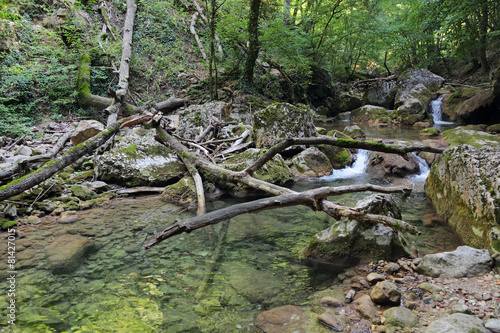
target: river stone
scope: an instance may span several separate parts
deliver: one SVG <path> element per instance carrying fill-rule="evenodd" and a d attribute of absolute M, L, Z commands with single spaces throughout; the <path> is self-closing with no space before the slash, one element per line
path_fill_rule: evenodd
<path fill-rule="evenodd" d="M 348 92 L 342 92 L 338 94 L 338 95 L 335 99 L 334 104 L 335 108 L 340 112 L 344 112 L 353 110 L 362 106 L 363 104 L 360 97 L 355 94 Z"/>
<path fill-rule="evenodd" d="M 418 85 L 421 84 L 431 92 L 437 91 L 441 86 L 444 83 L 445 79 L 439 76 L 434 74 L 426 69 L 420 68 L 412 68 L 399 75 L 397 82 L 397 90 L 395 98 L 395 106 L 396 108 L 403 104 L 406 99 L 414 97 L 414 94 L 411 94 L 412 90 Z"/>
<path fill-rule="evenodd" d="M 292 165 L 291 169 L 293 174 L 298 177 L 319 177 L 331 174 L 333 170 L 333 168 L 328 157 L 316 147 L 310 147 L 300 153 L 292 158 Z"/>
<path fill-rule="evenodd" d="M 453 314 L 443 318 L 441 318 L 431 323 L 425 331 L 425 333 L 492 333 L 487 329 L 485 328 L 482 320 L 472 315 L 461 314 Z"/>
<path fill-rule="evenodd" d="M 455 251 L 432 254 L 425 255 L 417 267 L 418 271 L 423 274 L 435 277 L 443 276 L 456 278 L 465 277 L 476 276 L 490 272 L 493 266 L 493 261 L 488 250 L 482 250 L 476 249 L 466 246 L 459 246 Z"/>
<path fill-rule="evenodd" d="M 310 260 L 315 261 L 328 262 L 343 267 L 350 266 L 360 261 L 367 262 L 381 259 L 390 260 L 396 260 L 402 256 L 408 255 L 408 250 L 409 246 L 407 242 L 400 233 L 395 231 L 391 228 L 380 224 L 374 225 L 368 224 L 364 225 L 357 221 L 343 218 L 339 221 L 335 221 L 331 227 L 316 234 L 306 247 L 302 250 L 303 255 Z M 400 216 L 400 210 L 394 201 L 391 195 L 381 194 L 374 194 L 361 201 L 354 207 L 365 213 L 379 214 L 391 216 Z"/>
<path fill-rule="evenodd" d="M 239 294 L 245 297 L 254 303 L 268 304 L 273 302 L 273 298 L 278 296 L 282 288 L 281 281 L 274 276 L 271 271 L 263 270 L 258 270 L 250 265 L 242 263 L 233 263 L 222 264 L 221 271 L 233 289 Z"/>
<path fill-rule="evenodd" d="M 395 284 L 389 281 L 383 281 L 377 283 L 373 288 L 370 294 L 370 296 L 373 302 L 386 305 L 393 304 L 399 304 L 401 297 L 401 293 Z"/>
<path fill-rule="evenodd" d="M 76 269 L 88 254 L 95 250 L 95 243 L 89 239 L 76 235 L 61 235 L 54 239 L 54 240 L 45 250 L 47 258 L 47 268 L 51 270 L 55 273 L 69 273 Z"/>
<path fill-rule="evenodd" d="M 325 326 L 326 326 L 332 330 L 330 331 L 337 332 L 342 332 L 344 327 L 342 321 L 341 321 L 333 314 L 329 311 L 326 311 L 317 318 L 318 322 Z"/>
<path fill-rule="evenodd" d="M 307 332 L 302 330 L 295 331 L 296 328 L 312 321 L 304 314 L 303 310 L 293 305 L 287 305 L 263 312 L 258 315 L 255 320 L 255 325 L 262 330 L 267 333 L 299 332 Z"/>
<path fill-rule="evenodd" d="M 405 125 L 411 126 L 418 122 L 424 121 L 426 118 L 426 109 L 425 104 L 416 98 L 409 98 L 400 106 L 390 114 L 391 119 L 400 124 Z"/>
<path fill-rule="evenodd" d="M 373 273 L 369 273 L 366 278 L 367 278 L 367 281 L 372 284 L 382 281 L 385 279 L 383 275 L 377 273 L 371 272 Z"/>
<path fill-rule="evenodd" d="M 126 129 L 121 131 L 117 137 L 118 139 L 115 145 L 111 150 L 104 153 L 97 161 L 98 172 L 100 180 L 130 187 L 139 186 L 163 186 L 174 183 L 182 177 L 186 170 L 184 165 L 172 150 L 159 143 L 154 140 L 155 130 L 133 129 L 135 130 Z"/>
<path fill-rule="evenodd" d="M 451 308 L 450 313 L 450 314 L 459 313 L 467 314 L 471 315 L 472 313 L 471 309 L 467 306 L 464 304 L 456 304 Z"/>
<path fill-rule="evenodd" d="M 445 290 L 444 288 L 428 282 L 422 282 L 424 283 L 420 283 L 417 287 L 425 291 L 426 291 L 430 292 L 434 294 L 435 293 L 444 292 Z"/>
<path fill-rule="evenodd" d="M 365 122 L 372 126 L 377 126 L 390 123 L 389 113 L 385 108 L 377 106 L 371 105 L 365 105 L 361 107 L 352 111 L 350 117 L 351 117 L 351 121 L 356 122 Z"/>
<path fill-rule="evenodd" d="M 363 104 L 367 104 L 372 105 L 379 106 L 383 107 L 387 109 L 392 109 L 394 105 L 394 99 L 396 94 L 397 88 L 396 81 L 392 80 L 393 81 L 378 81 L 372 84 L 366 91 L 363 98 Z"/>
<path fill-rule="evenodd" d="M 353 125 L 349 126 L 346 126 L 343 131 L 343 133 L 344 133 L 353 139 L 358 140 L 362 140 L 366 139 L 366 135 L 362 129 L 357 125 Z"/>
<path fill-rule="evenodd" d="M 71 140 L 75 146 L 98 134 L 104 130 L 105 128 L 103 124 L 95 120 L 84 120 L 79 123 L 77 127 L 71 136 Z"/>
<path fill-rule="evenodd" d="M 382 179 L 389 177 L 397 177 L 401 178 L 418 173 L 419 167 L 415 159 L 410 155 L 409 161 L 399 155 L 379 152 L 370 152 L 369 163 L 367 167 L 366 172 L 375 178 Z"/>
<path fill-rule="evenodd" d="M 428 177 L 425 184 L 425 193 L 430 199 L 438 214 L 445 218 L 467 245 L 478 248 L 486 248 L 494 252 L 500 252 L 500 147 L 488 147 L 476 148 L 469 145 L 461 145 L 445 151 L 442 157 L 433 163 Z"/>
<path fill-rule="evenodd" d="M 485 322 L 485 328 L 489 329 L 492 333 L 500 333 L 500 319 L 491 319 Z"/>
<path fill-rule="evenodd" d="M 256 148 L 268 148 L 280 142 L 286 138 L 317 137 L 317 132 L 313 121 L 312 112 L 306 107 L 297 107 L 287 103 L 274 103 L 268 107 L 255 113 L 253 118 L 254 124 L 253 128 Z"/>
<path fill-rule="evenodd" d="M 412 311 L 406 308 L 400 307 L 392 307 L 383 312 L 383 317 L 386 319 L 385 324 L 387 325 L 400 327 L 405 328 L 410 328 L 414 327 L 419 323 L 419 319 L 417 315 Z"/>

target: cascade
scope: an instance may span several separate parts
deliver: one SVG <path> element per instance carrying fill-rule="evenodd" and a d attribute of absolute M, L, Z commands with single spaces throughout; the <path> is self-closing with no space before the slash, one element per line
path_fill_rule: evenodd
<path fill-rule="evenodd" d="M 321 177 L 320 179 L 324 181 L 331 181 L 337 179 L 353 178 L 362 174 L 364 174 L 368 164 L 370 151 L 360 149 L 356 155 L 356 160 L 351 167 L 349 166 L 343 169 L 334 169 L 331 175 Z"/>
<path fill-rule="evenodd" d="M 431 113 L 433 118 L 434 124 L 439 125 L 454 124 L 451 122 L 443 121 L 442 118 L 442 104 L 443 98 L 441 95 L 438 99 L 431 101 L 430 106 L 431 104 Z"/>
<path fill-rule="evenodd" d="M 412 153 L 413 156 L 417 162 L 419 167 L 419 174 L 412 176 L 411 178 L 416 181 L 425 181 L 429 174 L 430 170 L 430 169 L 426 161 L 421 157 L 414 153 Z"/>

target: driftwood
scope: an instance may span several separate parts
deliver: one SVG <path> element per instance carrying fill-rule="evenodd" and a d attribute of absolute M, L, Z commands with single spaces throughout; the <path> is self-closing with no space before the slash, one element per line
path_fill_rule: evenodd
<path fill-rule="evenodd" d="M 267 209 L 297 205 L 305 205 L 314 210 L 320 210 L 337 219 L 344 217 L 355 219 L 361 222 L 376 223 L 381 223 L 397 230 L 414 233 L 419 233 L 414 227 L 403 221 L 383 216 L 363 213 L 351 208 L 342 206 L 324 199 L 329 196 L 362 191 L 376 191 L 384 193 L 409 193 L 411 189 L 403 187 L 382 187 L 368 184 L 363 185 L 332 188 L 328 187 L 299 193 L 289 189 L 254 178 L 248 170 L 256 171 L 261 167 L 278 152 L 293 144 L 313 143 L 309 139 L 320 140 L 316 144 L 324 144 L 325 140 L 318 138 L 288 139 L 276 145 L 270 149 L 271 153 L 263 155 L 264 159 L 259 159 L 256 163 L 246 170 L 238 172 L 223 168 L 211 162 L 194 152 L 189 151 L 187 147 L 166 132 L 162 139 L 181 156 L 189 156 L 189 168 L 201 168 L 223 181 L 243 184 L 270 194 L 276 195 L 276 197 L 258 200 L 251 202 L 237 205 L 193 218 L 185 221 L 177 222 L 154 234 L 144 247 L 148 248 L 174 235 L 217 223 L 235 216 L 245 213 Z M 423 147 L 394 147 L 381 144 L 370 143 L 380 151 L 388 150 L 402 154 L 407 150 L 412 151 L 421 150 Z M 337 145 L 347 144 L 352 145 L 358 142 L 353 140 L 326 140 L 329 144 Z M 366 148 L 367 142 L 362 142 L 363 148 Z"/>
<path fill-rule="evenodd" d="M 104 143 L 119 130 L 121 123 L 125 120 L 123 120 L 113 124 L 106 129 L 104 131 L 71 149 L 61 156 L 46 163 L 41 167 L 25 176 L 0 187 L 0 202 L 11 197 L 17 195 L 30 188 L 43 182 L 62 169 L 70 165 L 83 156 L 93 151 Z"/>
<path fill-rule="evenodd" d="M 413 152 L 422 151 L 436 153 L 443 153 L 445 149 L 419 145 L 415 146 L 405 146 L 389 145 L 381 143 L 366 141 L 361 141 L 328 137 L 311 137 L 307 138 L 288 138 L 281 142 L 275 145 L 264 154 L 249 167 L 244 171 L 251 175 L 268 161 L 272 159 L 275 155 L 292 146 L 297 145 L 313 145 L 324 144 L 353 149 L 362 149 L 381 152 L 397 154 L 406 157 L 407 154 Z"/>
<path fill-rule="evenodd" d="M 53 148 L 48 152 L 44 154 L 34 156 L 20 162 L 17 165 L 7 169 L 0 172 L 0 179 L 6 179 L 11 177 L 22 170 L 28 170 L 33 165 L 39 162 L 49 160 L 53 158 L 63 149 L 66 142 L 71 136 L 72 132 L 68 132 L 61 136 Z"/>
<path fill-rule="evenodd" d="M 145 246 L 146 249 L 158 244 L 164 240 L 173 236 L 186 232 L 190 232 L 196 229 L 221 222 L 241 214 L 276 208 L 280 208 L 297 205 L 304 205 L 316 210 L 324 210 L 323 204 L 317 202 L 329 196 L 364 191 L 375 191 L 385 193 L 408 193 L 410 189 L 399 187 L 384 187 L 367 184 L 368 185 L 359 185 L 336 187 L 325 187 L 311 190 L 300 193 L 288 190 L 290 193 L 283 195 L 235 205 L 205 214 L 196 216 L 182 221 L 177 221 L 160 231 L 155 233 L 147 242 Z M 382 223 L 394 229 L 415 234 L 419 233 L 413 226 L 405 222 L 385 216 L 381 216 L 372 214 L 364 214 L 351 208 L 342 207 L 333 203 L 326 202 L 326 207 L 330 216 L 333 209 L 337 215 L 357 219 L 362 219 L 362 222 Z"/>

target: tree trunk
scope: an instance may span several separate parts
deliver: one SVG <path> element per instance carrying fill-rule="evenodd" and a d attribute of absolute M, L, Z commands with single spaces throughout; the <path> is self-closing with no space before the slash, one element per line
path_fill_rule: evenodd
<path fill-rule="evenodd" d="M 250 0 L 250 8 L 248 26 L 249 42 L 248 53 L 246 58 L 243 76 L 243 84 L 249 88 L 253 87 L 253 79 L 255 64 L 258 57 L 259 49 L 258 32 L 259 34 L 259 15 L 261 0 Z"/>
<path fill-rule="evenodd" d="M 124 25 L 124 29 L 122 46 L 122 50 L 119 73 L 119 80 L 116 93 L 117 102 L 122 103 L 128 91 L 128 83 L 130 67 L 130 63 L 132 55 L 132 48 L 133 26 L 134 22 L 135 14 L 137 7 L 134 0 L 127 0 L 127 10 L 126 17 Z"/>

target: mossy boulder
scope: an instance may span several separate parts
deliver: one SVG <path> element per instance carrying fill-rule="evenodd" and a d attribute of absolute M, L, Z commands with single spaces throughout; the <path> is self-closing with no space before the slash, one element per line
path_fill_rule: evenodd
<path fill-rule="evenodd" d="M 186 168 L 173 151 L 154 140 L 155 130 L 133 129 L 135 130 L 126 129 L 119 133 L 117 142 L 113 149 L 104 153 L 98 160 L 97 164 L 100 180 L 126 186 L 164 186 L 174 183 L 183 177 Z"/>
<path fill-rule="evenodd" d="M 93 199 L 97 197 L 97 195 L 92 189 L 85 185 L 72 185 L 70 189 L 73 196 L 78 198 L 82 200 L 89 200 Z"/>
<path fill-rule="evenodd" d="M 476 87 L 467 87 L 469 88 L 464 88 L 444 97 L 442 109 L 443 114 L 446 114 L 452 121 L 464 124 L 476 124 L 480 123 L 489 124 L 494 124 L 500 122 L 500 116 L 494 103 L 495 97 L 492 90 Z"/>
<path fill-rule="evenodd" d="M 362 100 L 362 96 L 359 94 L 354 93 L 350 92 L 341 92 L 335 99 L 334 104 L 336 109 L 340 112 L 344 112 L 353 110 L 358 108 L 362 106 L 363 105 Z"/>
<path fill-rule="evenodd" d="M 419 135 L 423 137 L 435 137 L 439 136 L 441 132 L 436 128 L 430 127 L 432 128 L 428 128 L 422 129 L 419 133 Z"/>
<path fill-rule="evenodd" d="M 194 209 L 197 205 L 196 190 L 193 178 L 190 176 L 185 176 L 180 180 L 176 183 L 171 185 L 166 186 L 162 195 L 162 199 L 165 201 L 174 203 L 186 206 L 190 209 Z"/>
<path fill-rule="evenodd" d="M 500 146 L 500 136 L 487 133 L 482 131 L 478 131 L 470 129 L 463 127 L 458 127 L 443 132 L 442 136 L 446 142 L 450 147 L 454 147 L 460 145 L 465 144 L 473 146 L 477 148 L 485 146 Z"/>
<path fill-rule="evenodd" d="M 329 145 L 318 145 L 317 147 L 322 153 L 326 155 L 330 162 L 333 169 L 341 169 L 347 166 L 352 164 L 354 159 L 353 154 L 347 149 L 341 147 Z"/>
<path fill-rule="evenodd" d="M 333 170 L 332 164 L 330 162 L 329 158 L 319 149 L 315 147 L 311 147 L 303 151 L 297 155 L 292 158 L 292 164 L 291 169 L 293 174 L 298 177 L 319 177 L 331 174 Z"/>
<path fill-rule="evenodd" d="M 357 125 L 352 125 L 350 126 L 346 126 L 343 131 L 343 133 L 347 135 L 350 138 L 357 140 L 362 140 L 366 139 L 366 135 L 364 131 Z"/>
<path fill-rule="evenodd" d="M 486 146 L 479 148 L 468 145 L 460 145 L 449 149 L 433 164 L 425 184 L 425 192 L 436 209 L 437 213 L 448 221 L 452 227 L 467 245 L 478 248 L 486 248 L 500 253 L 500 147 L 494 147 Z"/>
<path fill-rule="evenodd" d="M 367 123 L 371 126 L 375 127 L 380 126 L 380 127 L 389 125 L 391 121 L 389 117 L 389 112 L 385 108 L 377 106 L 371 105 L 365 105 L 361 107 L 352 111 L 350 117 L 352 122 L 358 122 Z"/>
<path fill-rule="evenodd" d="M 491 125 L 486 128 L 486 132 L 494 134 L 499 134 L 500 132 L 500 123 L 492 125 Z"/>
<path fill-rule="evenodd" d="M 280 154 L 277 154 L 261 168 L 252 175 L 258 179 L 278 185 L 284 185 L 294 181 L 292 172 Z M 221 166 L 229 170 L 236 171 L 241 171 L 245 169 L 249 166 L 265 152 L 265 150 L 252 148 L 235 155 L 222 163 Z M 201 170 L 204 179 L 217 185 L 222 189 L 235 196 L 240 197 L 260 193 L 254 189 L 242 184 L 236 184 L 228 182 L 224 179 L 227 175 L 222 174 L 220 178 L 216 178 L 212 175 Z"/>
<path fill-rule="evenodd" d="M 286 103 L 274 103 L 268 107 L 255 113 L 254 116 L 254 123 L 253 132 L 257 148 L 268 148 L 280 142 L 284 139 L 290 137 L 300 138 L 301 137 L 316 137 L 317 133 L 315 127 L 311 110 L 307 106 L 299 107 Z"/>
<path fill-rule="evenodd" d="M 397 84 L 395 80 L 391 81 L 380 81 L 376 82 L 369 86 L 365 93 L 363 97 L 363 104 L 375 105 L 383 107 L 387 109 L 392 109 L 394 105 L 394 100 L 397 90 Z"/>
<path fill-rule="evenodd" d="M 432 97 L 432 93 L 422 84 L 418 84 L 407 92 L 405 94 L 405 100 L 398 104 L 397 109 L 392 112 L 390 116 L 393 121 L 406 125 L 414 125 L 415 123 L 422 122 L 430 116 L 427 114 L 428 105 Z"/>
<path fill-rule="evenodd" d="M 339 266 L 339 268 L 354 265 L 361 261 L 371 261 L 380 259 L 393 260 L 408 254 L 409 245 L 406 239 L 399 233 L 388 227 L 381 225 L 363 224 L 354 220 L 349 220 L 344 218 L 339 221 L 335 221 L 330 228 L 322 231 L 313 237 L 307 246 L 303 249 L 302 253 L 308 260 L 322 262 L 327 262 Z M 391 195 L 383 194 L 374 194 L 358 202 L 356 208 L 366 213 L 381 214 L 396 218 L 401 218 L 401 211 Z"/>
<path fill-rule="evenodd" d="M 416 98 L 415 92 L 415 88 L 420 85 L 416 90 L 422 90 L 422 87 L 431 92 L 438 91 L 446 79 L 434 74 L 426 69 L 420 68 L 412 68 L 399 75 L 397 82 L 397 90 L 395 98 L 395 108 L 397 108 L 403 104 L 408 98 Z M 417 98 L 417 99 L 421 100 L 421 98 Z"/>

